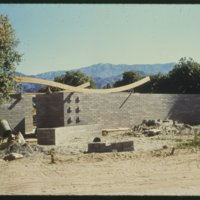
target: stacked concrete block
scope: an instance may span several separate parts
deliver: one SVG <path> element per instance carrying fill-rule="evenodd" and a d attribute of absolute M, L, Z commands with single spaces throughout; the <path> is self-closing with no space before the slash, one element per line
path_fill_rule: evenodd
<path fill-rule="evenodd" d="M 87 125 L 71 126 L 52 128 L 38 128 L 37 131 L 38 144 L 43 145 L 63 145 L 69 143 L 75 139 L 76 138 L 82 139 L 84 138 L 88 138 L 88 137 L 92 138 L 96 135 L 99 135 L 100 133 L 100 128 L 98 124 L 93 124 L 95 125 Z"/>
<path fill-rule="evenodd" d="M 33 110 L 32 97 L 24 96 L 23 109 L 24 109 L 25 121 L 24 119 L 25 132 L 32 132 L 34 127 L 33 124 L 33 112 L 34 114 Z"/>
<path fill-rule="evenodd" d="M 115 150 L 119 152 L 124 151 L 133 151 L 134 150 L 134 146 L 133 141 L 124 141 L 126 142 L 111 143 L 111 148 L 113 152 Z"/>
<path fill-rule="evenodd" d="M 1 105 L 0 106 L 0 119 L 6 119 L 9 123 L 12 129 L 14 129 L 23 133 L 24 135 L 24 133 L 33 131 L 33 122 L 32 113 L 33 109 L 32 102 L 32 97 L 24 95 L 18 94 L 11 96 L 11 101 L 5 103 Z"/>
<path fill-rule="evenodd" d="M 110 152 L 110 148 L 108 145 L 107 147 L 105 143 L 98 142 L 100 143 L 89 143 L 88 146 L 88 152 L 90 153 L 94 152 L 99 153 L 106 152 Z"/>
<path fill-rule="evenodd" d="M 64 108 L 63 93 L 52 93 L 54 94 L 38 95 L 36 97 L 36 114 L 37 112 L 36 119 L 37 127 L 40 128 L 51 128 L 64 126 Z"/>
<path fill-rule="evenodd" d="M 117 152 L 132 151 L 134 150 L 134 146 L 133 141 L 125 141 L 121 142 L 118 142 L 112 143 L 109 145 L 105 145 L 107 144 L 99 142 L 98 143 L 92 142 L 94 143 L 89 143 L 88 146 L 88 153 L 98 153 L 113 152 Z"/>
<path fill-rule="evenodd" d="M 38 128 L 37 131 L 37 140 L 38 144 L 43 145 L 56 145 L 55 134 L 56 131 L 55 128 Z"/>
<path fill-rule="evenodd" d="M 43 128 L 51 127 L 68 126 L 95 124 L 97 123 L 102 125 L 102 129 L 124 127 L 133 127 L 133 126 L 141 123 L 144 119 L 148 120 L 153 119 L 160 119 L 164 120 L 168 118 L 190 124 L 196 124 L 200 123 L 200 94 L 193 95 L 173 94 L 140 94 L 134 93 L 130 95 L 128 92 L 121 92 L 123 93 L 99 94 L 75 93 L 61 93 L 46 95 L 37 95 L 36 99 L 37 119 L 38 127 Z"/>
<path fill-rule="evenodd" d="M 64 95 L 64 125 L 67 126 L 81 125 L 85 124 L 80 117 L 80 113 L 82 112 L 81 105 L 82 102 L 81 101 L 80 95 L 77 93 L 68 93 Z"/>

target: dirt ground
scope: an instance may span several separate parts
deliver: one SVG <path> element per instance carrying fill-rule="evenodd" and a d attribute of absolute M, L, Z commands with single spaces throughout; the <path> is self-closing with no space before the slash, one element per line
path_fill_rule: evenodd
<path fill-rule="evenodd" d="M 55 154 L 55 164 L 50 164 L 51 158 L 47 153 L 41 152 L 22 159 L 11 161 L 0 160 L 0 194 L 5 195 L 19 194 L 26 195 L 88 195 L 200 195 L 200 152 L 192 148 L 180 149 L 175 149 L 174 155 L 169 155 L 172 147 L 176 145 L 175 142 L 183 140 L 182 136 L 175 137 L 173 136 L 164 137 L 159 136 L 151 137 L 143 137 L 123 136 L 109 137 L 104 138 L 105 141 L 124 140 L 130 139 L 134 141 L 135 151 L 131 152 L 95 153 L 85 155 L 82 151 L 87 148 L 87 141 L 80 140 L 76 139 L 70 146 L 65 147 L 68 151 L 62 152 L 57 151 Z M 186 136 L 184 139 L 186 139 L 190 136 Z M 79 147 L 81 151 L 77 151 Z M 61 149 L 64 147 L 57 147 Z"/>

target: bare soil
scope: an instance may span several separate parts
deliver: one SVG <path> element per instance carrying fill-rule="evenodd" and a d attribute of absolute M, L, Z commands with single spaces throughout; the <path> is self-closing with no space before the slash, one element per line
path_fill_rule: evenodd
<path fill-rule="evenodd" d="M 183 149 L 175 149 L 174 155 L 170 155 L 172 147 L 177 145 L 177 143 L 193 136 L 168 136 L 140 137 L 135 137 L 126 135 L 119 135 L 117 136 L 107 136 L 102 139 L 107 142 L 132 139 L 134 141 L 135 151 L 131 152 L 96 153 L 88 154 L 82 152 L 87 149 L 87 141 L 77 139 L 64 147 L 54 147 L 56 152 L 54 157 L 56 162 L 51 165 L 51 157 L 47 152 L 51 147 L 45 147 L 47 151 L 35 153 L 30 156 L 18 160 L 10 161 L 0 160 L 0 195 L 20 194 L 27 195 L 90 195 L 200 195 L 200 154 L 199 150 L 191 148 Z"/>

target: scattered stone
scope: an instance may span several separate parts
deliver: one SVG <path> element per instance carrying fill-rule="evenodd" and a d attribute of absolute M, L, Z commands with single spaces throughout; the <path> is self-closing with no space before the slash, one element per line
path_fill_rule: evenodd
<path fill-rule="evenodd" d="M 187 128 L 192 129 L 192 126 L 188 124 L 183 125 Z"/>
<path fill-rule="evenodd" d="M 151 137 L 159 134 L 162 132 L 158 129 L 152 129 L 144 131 L 144 135 L 148 137 Z"/>
<path fill-rule="evenodd" d="M 21 154 L 16 153 L 12 153 L 7 155 L 3 158 L 3 159 L 7 161 L 9 161 L 22 158 L 25 157 Z"/>
<path fill-rule="evenodd" d="M 5 152 L 5 154 L 17 153 L 21 154 L 25 156 L 31 156 L 29 155 L 33 153 L 33 151 L 30 145 L 26 144 L 15 143 L 10 145 L 4 150 Z"/>
<path fill-rule="evenodd" d="M 169 125 L 173 125 L 174 123 L 174 121 L 169 119 L 165 120 L 163 120 L 163 123 L 167 123 Z"/>
<path fill-rule="evenodd" d="M 33 151 L 38 152 L 44 152 L 44 148 L 35 144 L 31 144 L 30 146 Z"/>
<path fill-rule="evenodd" d="M 142 134 L 149 137 L 160 134 L 160 133 L 165 134 L 189 134 L 193 132 L 195 132 L 194 131 L 193 127 L 187 124 L 182 123 L 177 121 L 175 121 L 168 119 L 161 121 L 163 120 L 157 119 L 159 120 L 142 120 L 144 121 L 140 124 L 133 127 L 133 129 L 132 129 L 134 134 L 132 135 L 136 135 L 138 134 L 142 135 Z"/>
<path fill-rule="evenodd" d="M 156 120 L 147 120 L 149 121 L 144 120 L 143 123 L 144 124 L 147 126 L 152 126 L 156 125 Z"/>

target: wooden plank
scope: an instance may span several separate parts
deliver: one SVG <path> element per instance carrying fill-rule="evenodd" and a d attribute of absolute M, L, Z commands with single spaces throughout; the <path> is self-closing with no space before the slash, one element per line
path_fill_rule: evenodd
<path fill-rule="evenodd" d="M 82 88 L 86 88 L 90 86 L 90 82 L 87 82 L 78 86 L 75 87 Z M 47 94 L 45 92 L 41 93 L 37 92 L 39 93 L 22 93 L 29 96 L 34 96 L 38 94 Z M 58 91 L 59 93 L 64 92 L 70 92 L 70 90 L 61 90 L 63 91 Z M 19 77 L 15 77 L 14 80 L 18 82 L 18 79 L 15 79 Z M 11 92 L 11 94 L 16 94 L 16 92 Z M 64 83 L 63 85 L 65 85 Z"/>
<path fill-rule="evenodd" d="M 130 90 L 144 84 L 145 83 L 149 81 L 150 81 L 150 77 L 146 77 L 138 81 L 131 84 L 115 88 L 103 89 L 88 89 L 76 87 L 71 86 L 59 83 L 52 81 L 40 79 L 27 77 L 14 77 L 14 80 L 18 82 L 24 82 L 35 83 L 42 84 L 50 86 L 55 87 L 62 89 L 67 90 L 71 92 L 91 93 L 112 93 L 125 91 Z"/>
<path fill-rule="evenodd" d="M 90 82 L 87 82 L 78 86 L 76 87 L 81 88 L 86 88 L 90 86 Z"/>
<path fill-rule="evenodd" d="M 75 87 L 82 88 L 86 88 L 90 86 L 90 82 L 87 82 L 78 86 Z M 71 92 L 68 90 L 61 90 L 63 91 L 58 91 L 59 93 L 64 92 Z"/>
<path fill-rule="evenodd" d="M 111 129 L 102 129 L 102 131 L 112 132 L 117 131 L 130 131 L 132 129 L 130 128 L 115 128 Z"/>
<path fill-rule="evenodd" d="M 53 87 L 55 87 L 66 90 L 70 90 L 70 91 L 74 89 L 72 88 L 76 88 L 75 87 L 60 83 L 52 81 L 42 79 L 27 77 L 19 77 L 17 76 L 13 78 L 14 80 L 14 81 L 18 82 L 33 83 L 45 85 Z"/>
<path fill-rule="evenodd" d="M 112 135 L 115 134 L 113 135 L 119 134 L 132 132 L 131 128 L 113 128 L 111 129 L 102 129 L 102 136 Z"/>

